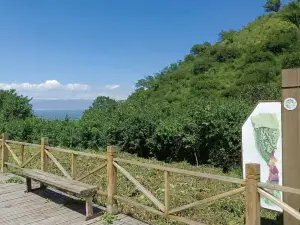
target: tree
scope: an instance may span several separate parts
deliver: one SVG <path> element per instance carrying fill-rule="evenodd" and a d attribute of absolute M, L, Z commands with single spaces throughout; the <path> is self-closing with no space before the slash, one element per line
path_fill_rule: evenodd
<path fill-rule="evenodd" d="M 190 53 L 196 56 L 205 52 L 211 45 L 209 42 L 206 42 L 202 44 L 196 44 L 193 46 L 192 47 L 190 51 Z"/>
<path fill-rule="evenodd" d="M 282 4 L 281 0 L 267 0 L 267 1 L 264 6 L 266 12 L 278 12 L 280 9 Z"/>
<path fill-rule="evenodd" d="M 282 66 L 284 69 L 299 68 L 300 66 L 300 53 L 298 52 L 293 52 L 295 53 L 290 53 L 285 55 L 284 60 L 283 58 Z"/>
<path fill-rule="evenodd" d="M 70 118 L 68 114 L 66 114 L 65 117 L 65 119 L 63 119 L 67 122 L 70 121 Z"/>
<path fill-rule="evenodd" d="M 31 99 L 28 98 L 21 95 L 18 95 L 15 90 L 0 90 L 0 120 L 15 120 L 24 119 L 30 117 L 32 117 L 33 113 L 32 112 L 32 106 L 30 103 Z"/>
<path fill-rule="evenodd" d="M 233 38 L 236 33 L 236 31 L 232 29 L 228 30 L 230 31 L 221 31 L 219 35 L 219 40 L 222 41 L 226 41 L 226 40 L 231 43 L 235 40 Z"/>
<path fill-rule="evenodd" d="M 109 97 L 103 96 L 98 96 L 94 101 L 91 107 L 92 109 L 96 109 L 100 110 L 107 111 L 111 112 L 112 111 L 116 108 L 118 104 L 117 101 Z"/>
<path fill-rule="evenodd" d="M 284 19 L 291 22 L 297 26 L 299 27 L 300 25 L 300 0 L 293 2 L 284 7 L 283 11 L 281 15 Z"/>

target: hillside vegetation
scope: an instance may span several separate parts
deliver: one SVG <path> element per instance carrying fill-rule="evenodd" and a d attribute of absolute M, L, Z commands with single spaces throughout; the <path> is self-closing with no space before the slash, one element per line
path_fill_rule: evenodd
<path fill-rule="evenodd" d="M 254 107 L 258 100 L 280 100 L 280 79 L 281 69 L 288 68 L 300 67 L 300 5 L 299 1 L 293 1 L 281 9 L 276 5 L 266 6 L 267 11 L 276 11 L 261 16 L 240 30 L 220 31 L 219 40 L 216 44 L 204 43 L 194 45 L 184 59 L 172 64 L 156 74 L 137 81 L 135 91 L 127 100 L 118 102 L 107 97 L 99 96 L 84 114 L 82 119 L 77 121 L 51 121 L 33 117 L 30 101 L 27 97 L 19 96 L 13 91 L 0 91 L 0 131 L 9 133 L 13 139 L 22 140 L 30 142 L 39 142 L 41 136 L 49 137 L 51 145 L 62 146 L 72 148 L 84 148 L 100 149 L 111 144 L 118 145 L 122 151 L 133 153 L 146 158 L 151 157 L 168 162 L 181 161 L 186 161 L 192 164 L 211 164 L 227 170 L 240 165 L 241 153 L 241 136 L 240 132 L 242 124 Z"/>

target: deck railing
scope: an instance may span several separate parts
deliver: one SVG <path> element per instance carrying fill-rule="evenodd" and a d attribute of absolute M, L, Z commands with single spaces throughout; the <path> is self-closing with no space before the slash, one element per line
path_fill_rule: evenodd
<path fill-rule="evenodd" d="M 41 170 L 48 171 L 48 160 L 52 161 L 65 177 L 79 181 L 105 168 L 107 176 L 107 190 L 98 190 L 97 194 L 103 196 L 107 196 L 107 212 L 114 214 L 118 213 L 118 201 L 126 203 L 133 206 L 169 219 L 192 225 L 199 224 L 197 225 L 205 224 L 175 215 L 177 213 L 190 208 L 213 202 L 219 199 L 232 196 L 241 193 L 245 191 L 246 200 L 245 205 L 246 212 L 245 215 L 245 225 L 260 225 L 260 196 L 267 198 L 300 221 L 300 213 L 282 201 L 276 198 L 267 191 L 274 190 L 300 195 L 300 190 L 289 187 L 264 183 L 260 182 L 260 164 L 246 164 L 246 179 L 242 179 L 226 176 L 217 175 L 163 166 L 118 158 L 116 156 L 116 148 L 113 146 L 107 146 L 107 153 L 106 157 L 101 155 L 91 153 L 76 151 L 48 146 L 48 138 L 42 138 L 40 145 L 9 140 L 6 134 L 2 134 L 1 160 L 2 164 L 1 171 L 6 173 L 9 166 L 20 169 L 25 168 L 31 161 L 40 156 Z M 220 194 L 175 208 L 170 208 L 170 173 L 174 173 L 208 179 L 234 183 L 240 185 L 239 188 Z M 164 172 L 164 203 L 157 198 L 135 178 L 123 167 L 119 163 L 134 165 L 150 169 L 159 170 Z M 121 196 L 117 194 L 117 172 L 122 174 L 142 193 L 154 204 L 156 208 L 145 205 L 132 200 L 125 196 Z M 99 164 L 92 171 L 88 171 L 83 175 L 77 178 L 77 166 L 76 162 L 77 156 L 82 156 L 99 159 Z M 69 173 L 54 156 L 52 152 L 61 152 L 70 154 L 71 173 Z M 24 147 L 29 146 L 39 148 L 31 157 L 25 160 Z M 18 157 L 16 152 L 10 145 L 16 145 L 20 146 L 20 154 Z M 9 153 L 14 163 L 8 162 Z"/>

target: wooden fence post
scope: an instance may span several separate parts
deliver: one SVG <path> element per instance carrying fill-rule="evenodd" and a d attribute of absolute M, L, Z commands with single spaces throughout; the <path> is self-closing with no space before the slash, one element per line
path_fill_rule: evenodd
<path fill-rule="evenodd" d="M 117 186 L 117 168 L 113 165 L 115 154 L 115 146 L 108 146 L 107 149 L 107 194 L 107 212 L 113 214 L 117 214 L 118 212 L 118 208 L 117 201 L 112 197 L 116 194 Z"/>
<path fill-rule="evenodd" d="M 41 139 L 41 170 L 47 172 L 48 170 L 48 159 L 47 155 L 45 151 L 45 148 L 48 144 L 48 138 L 44 137 L 42 138 Z"/>
<path fill-rule="evenodd" d="M 6 173 L 8 168 L 8 166 L 4 163 L 8 162 L 8 150 L 5 144 L 7 139 L 8 139 L 7 136 L 8 138 L 7 134 L 3 133 L 2 136 L 2 160 L 1 158 L 2 162 L 2 166 L 1 171 L 2 173 Z"/>
<path fill-rule="evenodd" d="M 260 225 L 260 219 L 261 221 L 260 214 L 260 198 L 259 194 L 257 190 L 258 186 L 258 182 L 260 181 L 260 165 L 258 164 L 246 164 L 246 225 Z"/>
<path fill-rule="evenodd" d="M 73 153 L 72 152 L 71 161 L 71 175 L 73 180 L 77 179 L 76 178 L 76 176 L 77 170 L 76 172 L 77 167 L 76 164 L 77 160 L 76 162 L 77 155 Z"/>
<path fill-rule="evenodd" d="M 25 148 L 24 144 L 21 144 L 20 149 L 20 155 L 21 167 L 23 165 L 24 161 L 24 146 Z"/>
<path fill-rule="evenodd" d="M 170 175 L 169 171 L 164 171 L 164 187 L 165 197 L 164 202 L 165 202 L 164 206 L 165 208 L 165 212 L 164 210 L 165 217 L 168 217 L 169 213 L 170 205 L 170 181 L 169 177 Z"/>

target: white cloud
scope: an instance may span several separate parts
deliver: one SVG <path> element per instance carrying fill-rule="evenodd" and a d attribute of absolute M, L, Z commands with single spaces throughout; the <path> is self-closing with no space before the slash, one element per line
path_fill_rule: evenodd
<path fill-rule="evenodd" d="M 84 84 L 75 83 L 71 83 L 63 84 L 56 80 L 47 80 L 42 83 L 27 83 L 29 82 L 21 83 L 0 83 L 0 89 L 5 90 L 16 89 L 17 93 L 26 96 L 31 97 L 35 99 L 43 99 L 47 100 L 52 99 L 85 99 L 92 100 L 99 96 L 107 96 L 118 99 L 126 99 L 130 95 L 132 91 L 131 86 L 121 85 L 114 84 L 110 85 L 96 86 L 91 86 Z"/>
<path fill-rule="evenodd" d="M 120 85 L 106 85 L 105 88 L 111 90 L 116 89 L 120 87 Z"/>
<path fill-rule="evenodd" d="M 48 80 L 43 83 L 38 84 L 30 83 L 14 83 L 8 84 L 4 83 L 0 83 L 0 89 L 8 90 L 11 89 L 16 89 L 17 91 L 28 90 L 52 90 L 56 89 L 69 90 L 88 90 L 90 87 L 88 85 L 82 84 L 73 83 L 67 84 L 62 84 L 56 80 Z"/>

